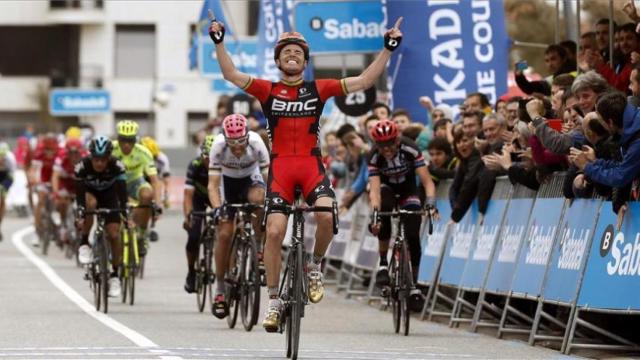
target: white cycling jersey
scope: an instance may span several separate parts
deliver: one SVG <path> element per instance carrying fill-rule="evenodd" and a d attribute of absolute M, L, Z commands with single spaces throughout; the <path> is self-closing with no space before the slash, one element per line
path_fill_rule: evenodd
<path fill-rule="evenodd" d="M 169 159 L 165 153 L 161 152 L 160 152 L 155 160 L 154 159 L 157 170 L 159 178 L 165 178 L 170 176 L 170 164 Z"/>
<path fill-rule="evenodd" d="M 269 167 L 270 161 L 268 150 L 259 134 L 249 130 L 248 137 L 248 143 L 244 154 L 239 158 L 234 155 L 228 145 L 226 144 L 224 136 L 217 136 L 211 148 L 210 157 L 209 175 L 222 175 L 234 178 L 244 178 L 265 170 Z"/>

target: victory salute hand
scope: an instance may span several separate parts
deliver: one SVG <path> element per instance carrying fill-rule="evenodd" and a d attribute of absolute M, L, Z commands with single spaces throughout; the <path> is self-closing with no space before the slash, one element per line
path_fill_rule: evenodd
<path fill-rule="evenodd" d="M 402 33 L 400 30 L 400 26 L 403 20 L 403 17 L 399 17 L 393 27 L 386 32 L 384 36 L 384 45 L 387 50 L 392 51 L 398 48 L 401 42 L 402 38 Z"/>
<path fill-rule="evenodd" d="M 209 34 L 211 38 L 215 44 L 219 44 L 223 42 L 224 38 L 225 32 L 224 24 L 220 22 L 216 21 L 215 17 L 212 11 L 209 8 L 208 15 L 211 22 L 209 29 Z"/>

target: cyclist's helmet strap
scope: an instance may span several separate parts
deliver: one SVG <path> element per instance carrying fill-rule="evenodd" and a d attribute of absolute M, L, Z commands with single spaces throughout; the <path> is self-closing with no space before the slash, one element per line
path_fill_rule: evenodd
<path fill-rule="evenodd" d="M 290 44 L 294 44 L 298 45 L 303 49 L 305 60 L 309 61 L 309 47 L 307 42 L 304 37 L 300 33 L 291 31 L 292 32 L 283 32 L 280 36 L 276 44 L 274 51 L 274 60 L 278 60 L 280 53 L 285 46 Z"/>
<path fill-rule="evenodd" d="M 95 137 L 92 141 L 90 145 L 90 152 L 92 156 L 101 157 L 105 157 L 111 155 L 113 149 L 113 145 L 110 139 L 105 136 L 102 135 Z"/>

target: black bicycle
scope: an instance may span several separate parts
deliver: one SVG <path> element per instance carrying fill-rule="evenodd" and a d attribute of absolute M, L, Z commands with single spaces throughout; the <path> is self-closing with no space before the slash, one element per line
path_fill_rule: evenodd
<path fill-rule="evenodd" d="M 106 314 L 108 311 L 108 297 L 110 272 L 109 268 L 110 248 L 105 230 L 106 218 L 109 214 L 117 213 L 122 214 L 122 209 L 109 209 L 102 208 L 94 210 L 89 210 L 79 214 L 78 217 L 86 215 L 96 215 L 97 219 L 97 223 L 93 239 L 92 249 L 94 260 L 86 266 L 86 270 L 85 279 L 89 280 L 89 284 L 94 294 L 94 302 L 97 312 L 101 309 Z"/>
<path fill-rule="evenodd" d="M 215 230 L 213 218 L 215 211 L 193 211 L 190 216 L 197 218 L 203 218 L 201 235 L 200 236 L 200 249 L 198 258 L 196 261 L 196 276 L 197 304 L 199 312 L 203 312 L 206 304 L 207 296 L 211 305 L 213 302 L 212 287 L 215 281 L 215 273 L 212 264 L 215 234 Z"/>
<path fill-rule="evenodd" d="M 418 211 L 411 211 L 396 208 L 394 211 L 385 212 L 381 212 L 374 210 L 372 216 L 372 224 L 376 225 L 381 217 L 390 217 L 397 220 L 397 225 L 398 233 L 395 237 L 391 259 L 389 263 L 389 271 L 390 283 L 388 287 L 383 289 L 382 294 L 387 300 L 387 306 L 391 307 L 395 332 L 399 333 L 402 326 L 404 336 L 409 335 L 410 323 L 410 311 L 408 303 L 411 291 L 415 288 L 413 281 L 413 275 L 408 246 L 405 240 L 404 222 L 408 216 L 414 215 L 427 216 L 430 235 L 433 230 L 432 217 L 430 212 L 422 210 Z"/>
<path fill-rule="evenodd" d="M 54 202 L 52 197 L 48 194 L 45 197 L 45 203 L 41 214 L 42 218 L 42 223 L 41 225 L 42 229 L 40 234 L 38 234 L 40 238 L 40 242 L 42 254 L 47 256 L 50 243 L 53 242 L 60 245 L 61 244 L 59 236 L 59 221 L 57 225 L 53 217 L 54 211 L 56 211 Z"/>
<path fill-rule="evenodd" d="M 255 210 L 262 209 L 263 205 L 246 204 L 229 204 L 223 205 L 229 209 L 236 209 L 234 220 L 235 229 L 230 250 L 230 263 L 225 275 L 226 291 L 225 297 L 228 302 L 230 312 L 227 321 L 230 328 L 234 328 L 236 323 L 239 309 L 243 325 L 246 331 L 251 331 L 253 327 L 257 323 L 259 314 L 261 277 L 258 260 L 258 244 L 252 224 Z"/>
<path fill-rule="evenodd" d="M 139 209 L 147 208 L 151 209 L 151 222 L 150 227 L 144 237 L 138 237 L 138 247 L 140 254 L 140 262 L 138 272 L 137 272 L 140 279 L 144 279 L 144 274 L 146 259 L 148 253 L 149 247 L 149 241 L 158 241 L 158 236 L 155 230 L 156 219 L 156 215 L 161 213 L 161 209 L 154 203 L 148 205 L 143 205 L 139 204 L 132 207 Z"/>
<path fill-rule="evenodd" d="M 289 244 L 286 265 L 279 289 L 279 296 L 283 304 L 283 309 L 279 332 L 286 332 L 287 338 L 287 358 L 297 359 L 299 346 L 301 319 L 304 315 L 304 308 L 308 303 L 308 292 L 307 271 L 305 259 L 304 234 L 304 213 L 321 212 L 331 212 L 333 216 L 333 233 L 338 234 L 338 212 L 336 202 L 331 206 L 286 206 L 286 214 L 293 214 L 293 223 L 291 244 Z"/>

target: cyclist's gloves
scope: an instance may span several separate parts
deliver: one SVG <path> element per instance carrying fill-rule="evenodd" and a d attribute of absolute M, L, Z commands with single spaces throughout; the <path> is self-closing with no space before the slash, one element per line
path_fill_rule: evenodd
<path fill-rule="evenodd" d="M 154 202 L 153 204 L 152 202 L 153 212 L 157 215 L 162 215 L 163 209 Z"/>
<path fill-rule="evenodd" d="M 217 23 L 221 26 L 221 30 L 216 32 L 209 30 L 209 34 L 212 40 L 215 44 L 219 44 L 223 42 L 225 33 L 225 28 L 223 24 L 221 23 Z"/>
<path fill-rule="evenodd" d="M 85 215 L 85 208 L 82 206 L 78 206 L 76 210 L 76 219 L 84 219 Z"/>
<path fill-rule="evenodd" d="M 380 222 L 380 218 L 378 214 L 379 213 L 378 209 L 373 209 L 373 210 L 370 217 L 370 221 L 368 227 L 369 230 L 372 234 L 373 232 L 373 225 L 375 224 L 379 224 Z"/>
<path fill-rule="evenodd" d="M 436 199 L 433 197 L 427 197 L 424 208 L 427 213 L 434 216 L 439 213 L 438 212 L 436 205 Z"/>
<path fill-rule="evenodd" d="M 390 34 L 388 31 L 384 36 L 384 47 L 390 51 L 392 52 L 398 48 L 399 47 L 402 40 L 402 37 L 391 38 Z"/>

